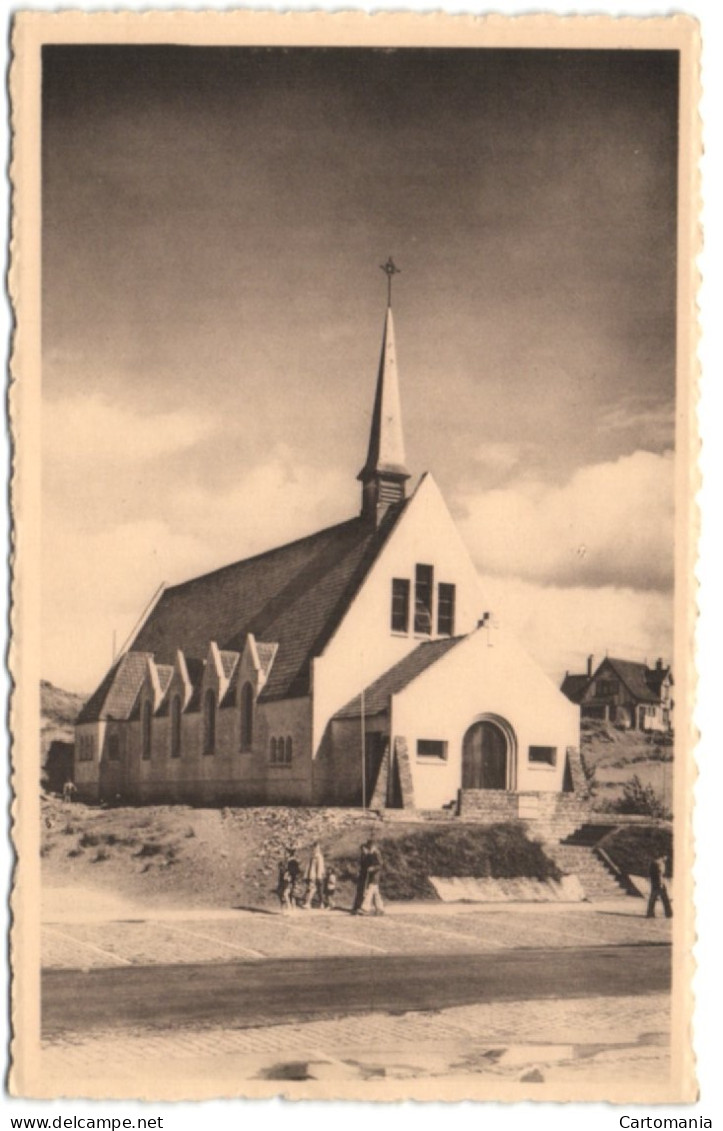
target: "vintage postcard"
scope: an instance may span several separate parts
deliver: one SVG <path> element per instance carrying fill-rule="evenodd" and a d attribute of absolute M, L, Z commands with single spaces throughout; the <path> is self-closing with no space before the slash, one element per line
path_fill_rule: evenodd
<path fill-rule="evenodd" d="M 14 206 L 10 287 L 17 322 L 10 397 L 14 450 L 13 772 L 15 832 L 12 1089 L 15 1096 L 169 1100 L 245 1097 L 693 1102 L 697 1093 L 692 1047 L 692 804 L 697 447 L 698 29 L 694 19 L 533 18 L 192 12 L 22 14 L 15 16 L 11 78 Z"/>

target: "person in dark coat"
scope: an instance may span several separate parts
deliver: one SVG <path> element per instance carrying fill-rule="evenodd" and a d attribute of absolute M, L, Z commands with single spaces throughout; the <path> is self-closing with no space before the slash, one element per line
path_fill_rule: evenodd
<path fill-rule="evenodd" d="M 365 841 L 361 846 L 359 871 L 352 913 L 356 914 L 360 912 L 362 907 L 366 891 L 367 881 L 367 862 L 369 841 Z"/>
<path fill-rule="evenodd" d="M 277 891 L 282 911 L 287 912 L 296 910 L 297 886 L 301 869 L 293 847 L 289 847 L 279 866 Z"/>
<path fill-rule="evenodd" d="M 673 913 L 666 882 L 667 862 L 665 857 L 652 859 L 649 870 L 650 886 L 650 893 L 647 910 L 646 917 L 654 919 L 657 900 L 661 900 L 666 918 L 671 918 Z"/>
<path fill-rule="evenodd" d="M 377 914 L 384 914 L 384 906 L 380 890 L 380 881 L 383 861 L 381 852 L 373 837 L 367 842 L 366 861 L 366 883 L 363 901 L 358 914 L 366 915 L 373 911 Z"/>

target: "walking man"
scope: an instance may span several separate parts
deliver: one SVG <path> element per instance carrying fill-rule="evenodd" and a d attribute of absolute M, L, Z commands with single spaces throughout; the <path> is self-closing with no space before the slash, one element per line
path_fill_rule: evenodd
<path fill-rule="evenodd" d="M 647 918 L 654 918 L 657 899 L 661 900 L 666 918 L 671 918 L 673 913 L 666 882 L 666 867 L 667 861 L 665 857 L 652 859 L 649 870 L 650 884 L 650 895 L 647 910 Z"/>
<path fill-rule="evenodd" d="M 367 858 L 370 840 L 363 843 L 360 850 L 360 859 L 359 872 L 352 911 L 353 914 L 360 913 L 365 896 L 367 880 Z"/>
<path fill-rule="evenodd" d="M 382 867 L 382 855 L 373 837 L 367 842 L 366 863 L 366 885 L 363 900 L 359 914 L 369 914 L 372 910 L 379 915 L 384 914 L 384 906 L 379 887 Z"/>

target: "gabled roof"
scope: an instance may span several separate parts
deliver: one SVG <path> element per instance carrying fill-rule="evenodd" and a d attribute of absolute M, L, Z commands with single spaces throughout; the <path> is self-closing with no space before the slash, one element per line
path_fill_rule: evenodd
<path fill-rule="evenodd" d="M 135 651 L 126 653 L 111 668 L 98 688 L 82 708 L 77 720 L 78 724 L 104 719 L 127 720 L 131 715 L 147 670 L 147 664 L 150 654 L 146 652 Z"/>
<path fill-rule="evenodd" d="M 560 689 L 564 695 L 574 703 L 579 704 L 582 696 L 590 681 L 590 677 L 586 674 L 566 674 Z"/>
<path fill-rule="evenodd" d="M 667 668 L 657 668 L 649 669 L 646 674 L 646 680 L 656 697 L 660 698 L 662 685 L 667 677 L 672 685 L 673 681 L 671 668 Z"/>
<path fill-rule="evenodd" d="M 274 643 L 258 642 L 257 640 L 256 645 L 257 653 L 262 672 L 266 676 L 272 663 L 278 649 L 278 645 Z"/>
<path fill-rule="evenodd" d="M 226 679 L 230 679 L 240 658 L 239 653 L 234 651 L 225 651 L 221 650 L 220 656 L 223 672 Z"/>
<path fill-rule="evenodd" d="M 172 664 L 157 665 L 157 671 L 161 695 L 162 700 L 170 685 L 174 672 L 174 668 Z"/>
<path fill-rule="evenodd" d="M 640 701 L 653 703 L 659 701 L 659 695 L 655 693 L 648 683 L 647 677 L 649 670 L 646 664 L 607 657 L 600 666 L 606 663 L 613 669 L 634 697 Z"/>
<path fill-rule="evenodd" d="M 332 635 L 405 507 L 405 502 L 390 508 L 378 526 L 360 517 L 165 590 L 135 639 L 134 650 L 153 654 L 157 663 L 171 663 L 179 647 L 187 657 L 205 657 L 211 640 L 217 641 L 221 649 L 241 652 L 249 631 L 259 640 L 277 642 L 279 647 L 261 696 L 262 700 L 308 695 L 311 658 L 319 654 Z"/>
<path fill-rule="evenodd" d="M 388 709 L 391 696 L 398 693 L 460 642 L 465 637 L 454 637 L 425 642 L 421 644 L 366 688 L 363 694 L 365 715 L 370 716 L 384 712 Z M 335 713 L 335 719 L 360 717 L 362 707 L 362 696 L 358 695 Z"/>

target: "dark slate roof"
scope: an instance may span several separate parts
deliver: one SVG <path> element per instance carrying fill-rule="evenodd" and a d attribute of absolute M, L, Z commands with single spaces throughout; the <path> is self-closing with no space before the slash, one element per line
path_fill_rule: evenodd
<path fill-rule="evenodd" d="M 248 632 L 260 640 L 278 643 L 278 650 L 261 699 L 277 699 L 308 694 L 311 658 L 319 654 L 336 628 L 407 503 L 390 508 L 378 528 L 360 517 L 165 590 L 133 644 L 134 651 L 151 652 L 158 663 L 171 662 L 179 647 L 187 657 L 205 657 L 211 640 L 216 640 L 221 648 L 241 652 Z"/>
<path fill-rule="evenodd" d="M 78 724 L 102 719 L 127 720 L 131 715 L 146 672 L 149 653 L 136 651 L 124 654 L 110 670 L 98 688 L 83 707 L 77 719 Z"/>
<path fill-rule="evenodd" d="M 561 687 L 563 694 L 574 703 L 579 704 L 583 694 L 590 681 L 590 677 L 586 674 L 566 674 Z"/>
<path fill-rule="evenodd" d="M 364 714 L 370 716 L 381 713 L 388 709 L 391 696 L 398 693 L 454 647 L 465 637 L 453 637 L 424 642 L 383 674 L 364 690 Z M 362 698 L 360 694 L 335 713 L 334 718 L 352 718 L 361 716 L 361 704 Z"/>
<path fill-rule="evenodd" d="M 646 674 L 646 680 L 649 686 L 658 699 L 661 694 L 661 687 L 664 680 L 670 676 L 670 682 L 673 683 L 672 674 L 670 668 L 654 668 L 648 670 Z"/>
<path fill-rule="evenodd" d="M 186 708 L 186 712 L 200 711 L 200 706 L 201 688 L 205 667 L 205 660 L 194 657 L 184 657 L 189 678 L 193 690 Z"/>
<path fill-rule="evenodd" d="M 615 671 L 636 700 L 653 703 L 659 701 L 659 695 L 652 690 L 647 680 L 648 668 L 646 664 L 607 657 L 605 662 Z"/>

